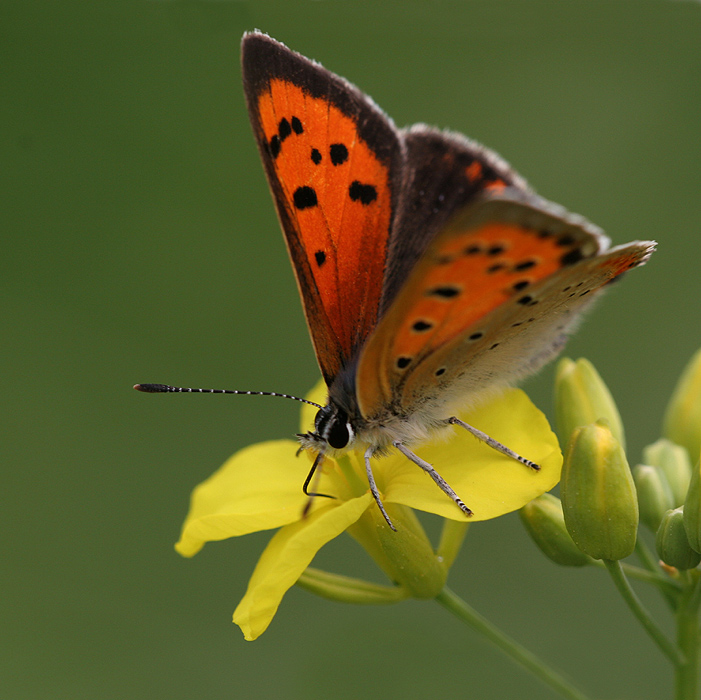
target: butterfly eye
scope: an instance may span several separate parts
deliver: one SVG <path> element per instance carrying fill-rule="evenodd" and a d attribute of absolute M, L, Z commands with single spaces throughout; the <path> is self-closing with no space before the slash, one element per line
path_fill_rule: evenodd
<path fill-rule="evenodd" d="M 331 448 L 340 449 L 345 447 L 350 443 L 354 436 L 354 432 L 348 420 L 347 414 L 343 411 L 331 405 L 327 405 L 320 409 L 317 414 L 315 420 L 315 430 L 328 444 Z"/>
<path fill-rule="evenodd" d="M 324 436 L 330 446 L 336 449 L 341 449 L 347 446 L 351 440 L 353 433 L 352 429 L 347 419 L 347 415 L 340 410 L 339 413 L 332 418 L 328 425 Z"/>
<path fill-rule="evenodd" d="M 347 424 L 334 423 L 331 427 L 330 433 L 328 436 L 327 441 L 331 447 L 338 449 L 346 447 L 350 439 L 350 436 L 348 431 Z"/>

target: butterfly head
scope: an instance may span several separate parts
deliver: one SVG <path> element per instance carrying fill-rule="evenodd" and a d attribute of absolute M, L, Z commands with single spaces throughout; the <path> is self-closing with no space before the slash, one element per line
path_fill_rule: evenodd
<path fill-rule="evenodd" d="M 355 432 L 351 424 L 348 414 L 344 410 L 330 402 L 318 410 L 315 419 L 314 431 L 298 435 L 303 448 L 325 453 L 335 450 L 345 450 L 352 444 L 355 438 Z"/>

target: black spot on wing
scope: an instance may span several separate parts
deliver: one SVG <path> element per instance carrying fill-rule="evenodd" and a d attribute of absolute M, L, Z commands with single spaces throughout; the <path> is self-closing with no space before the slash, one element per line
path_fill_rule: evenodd
<path fill-rule="evenodd" d="M 367 206 L 377 199 L 377 190 L 373 185 L 363 184 L 358 181 L 354 181 L 349 188 L 349 195 L 352 201 L 360 201 L 362 204 Z"/>
<path fill-rule="evenodd" d="M 304 132 L 303 126 L 301 122 L 297 116 L 293 116 L 291 121 L 291 125 L 292 129 L 296 134 L 300 134 Z"/>
<path fill-rule="evenodd" d="M 559 247 L 568 247 L 575 244 L 576 242 L 575 238 L 569 234 L 564 234 L 557 239 L 556 245 Z"/>
<path fill-rule="evenodd" d="M 344 144 L 340 143 L 336 143 L 330 145 L 330 155 L 331 161 L 334 166 L 338 166 L 346 162 L 348 158 L 348 149 Z"/>
<path fill-rule="evenodd" d="M 316 193 L 314 189 L 308 186 L 297 187 L 294 193 L 293 198 L 294 204 L 297 209 L 302 210 L 316 206 L 318 202 Z"/>
<path fill-rule="evenodd" d="M 317 265 L 320 267 L 325 263 L 326 259 L 326 255 L 324 251 L 320 250 L 314 254 Z"/>
<path fill-rule="evenodd" d="M 412 324 L 412 330 L 419 333 L 429 331 L 434 325 L 432 322 L 424 320 L 418 320 Z"/>
<path fill-rule="evenodd" d="M 442 299 L 450 299 L 455 297 L 459 295 L 461 291 L 459 287 L 447 285 L 441 285 L 443 286 L 434 287 L 428 290 L 426 293 L 427 296 L 433 296 L 438 297 Z"/>
<path fill-rule="evenodd" d="M 312 148 L 311 153 L 311 159 L 314 164 L 317 165 L 321 162 L 322 158 L 321 154 L 316 148 Z"/>
<path fill-rule="evenodd" d="M 582 252 L 579 248 L 574 248 L 561 256 L 560 261 L 563 266 L 569 266 L 574 264 L 585 258 Z"/>
<path fill-rule="evenodd" d="M 289 122 L 286 118 L 282 118 L 280 122 L 278 128 L 278 133 L 281 143 L 292 133 L 292 129 Z"/>
<path fill-rule="evenodd" d="M 397 359 L 396 364 L 397 368 L 400 369 L 405 369 L 411 362 L 411 357 L 402 356 Z"/>

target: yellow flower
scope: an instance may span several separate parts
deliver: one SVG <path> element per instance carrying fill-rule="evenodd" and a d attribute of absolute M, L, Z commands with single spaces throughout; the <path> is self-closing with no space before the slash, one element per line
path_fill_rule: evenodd
<path fill-rule="evenodd" d="M 437 585 L 442 586 L 447 568 L 440 578 L 441 558 L 422 546 L 423 530 L 406 506 L 463 522 L 468 520 L 455 504 L 419 468 L 397 452 L 372 460 L 377 486 L 399 532 L 391 532 L 377 510 L 367 484 L 362 454 L 350 452 L 338 461 L 326 459 L 320 481 L 313 489 L 336 498 L 316 498 L 307 517 L 301 517 L 307 500 L 301 489 L 310 468 L 310 459 L 296 455 L 299 444 L 287 439 L 256 444 L 239 451 L 192 493 L 191 506 L 176 549 L 183 556 L 193 556 L 208 542 L 268 529 L 277 529 L 259 560 L 245 594 L 233 617 L 249 641 L 258 637 L 269 625 L 286 591 L 298 580 L 321 547 L 348 528 L 393 580 L 406 588 L 409 596 L 429 597 L 441 592 L 428 582 L 418 582 L 430 559 L 435 559 Z M 542 467 L 538 473 L 488 447 L 460 427 L 454 427 L 451 439 L 427 444 L 414 451 L 433 465 L 474 512 L 469 521 L 486 520 L 518 509 L 534 498 L 552 488 L 559 480 L 562 459 L 557 440 L 543 415 L 520 390 L 511 390 L 477 410 L 460 414 L 461 418 Z M 400 581 L 393 573 L 405 567 L 412 548 L 416 548 L 417 570 Z M 305 405 L 302 411 L 302 431 L 312 426 L 315 409 Z M 321 383 L 312 392 L 309 400 L 324 403 L 326 387 Z M 392 561 L 393 556 L 402 556 L 402 562 Z"/>

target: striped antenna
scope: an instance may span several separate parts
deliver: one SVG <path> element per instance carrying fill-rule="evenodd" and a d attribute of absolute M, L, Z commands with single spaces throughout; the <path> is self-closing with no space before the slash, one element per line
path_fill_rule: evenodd
<path fill-rule="evenodd" d="M 216 389 L 186 388 L 160 384 L 136 384 L 133 388 L 138 391 L 149 393 L 197 393 L 220 394 L 254 395 L 265 396 L 272 396 L 290 399 L 305 403 L 321 409 L 321 405 L 299 397 L 275 392 L 230 390 Z"/>

